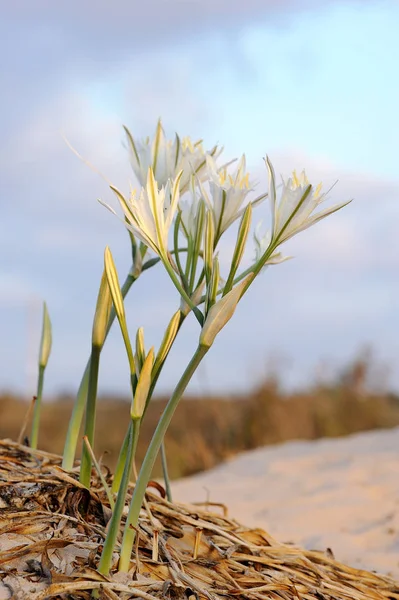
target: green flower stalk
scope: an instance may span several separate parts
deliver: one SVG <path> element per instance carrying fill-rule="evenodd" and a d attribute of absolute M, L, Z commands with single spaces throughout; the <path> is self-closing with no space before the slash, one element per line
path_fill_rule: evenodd
<path fill-rule="evenodd" d="M 106 576 L 108 575 L 112 565 L 112 558 L 115 548 L 119 531 L 120 524 L 126 499 L 126 495 L 133 465 L 135 451 L 139 432 L 139 422 L 132 422 L 128 430 L 126 459 L 124 464 L 123 473 L 114 508 L 112 514 L 98 567 L 98 571 L 102 574 Z"/>
<path fill-rule="evenodd" d="M 126 500 L 126 496 L 135 457 L 141 422 L 147 398 L 151 384 L 151 375 L 154 362 L 154 350 L 151 348 L 143 363 L 133 398 L 131 410 L 131 423 L 129 427 L 128 434 L 127 450 L 122 479 L 119 487 L 116 501 L 109 526 L 102 553 L 98 569 L 101 574 L 108 575 L 112 562 L 112 557 L 115 547 L 121 520 Z"/>
<path fill-rule="evenodd" d="M 135 529 L 138 525 L 139 516 L 145 493 L 153 468 L 166 432 L 183 393 L 200 363 L 208 351 L 210 347 L 199 345 L 194 355 L 186 369 L 167 405 L 159 421 L 147 451 L 137 480 L 135 486 L 124 531 L 119 563 L 119 570 L 125 572 L 129 571 L 132 550 L 135 537 Z"/>
<path fill-rule="evenodd" d="M 251 224 L 252 212 L 252 204 L 248 204 L 245 210 L 240 223 L 236 244 L 233 255 L 229 274 L 223 290 L 223 297 L 232 289 L 234 283 L 234 279 L 243 256 L 245 249 Z"/>
<path fill-rule="evenodd" d="M 80 428 L 86 404 L 89 383 L 90 363 L 90 358 L 89 358 L 78 390 L 71 417 L 69 423 L 64 449 L 62 467 L 69 472 L 73 467 Z M 122 287 L 122 297 L 125 298 L 134 282 L 138 278 L 129 273 Z M 116 317 L 116 311 L 112 309 L 108 321 L 105 339 L 106 339 Z"/>
<path fill-rule="evenodd" d="M 122 293 L 120 286 L 117 272 L 110 249 L 106 246 L 104 258 L 106 275 L 114 307 L 124 342 L 129 365 L 131 388 L 134 396 L 139 372 L 136 368 L 135 359 L 131 344 L 127 326 Z M 125 464 L 128 460 L 128 455 L 130 447 L 129 441 L 131 436 L 130 425 L 122 447 L 118 462 L 118 466 L 114 480 L 112 491 L 118 491 L 120 482 L 125 468 Z M 144 355 L 143 340 L 143 335 L 141 330 L 137 334 L 137 340 L 140 345 L 140 355 L 143 359 L 142 352 Z M 133 433 L 133 439 L 131 443 L 137 445 L 137 441 L 136 436 L 138 435 L 139 427 L 135 427 Z"/>
<path fill-rule="evenodd" d="M 104 270 L 101 281 L 93 324 L 92 335 L 92 344 L 89 373 L 85 425 L 84 430 L 84 434 L 90 447 L 93 448 L 94 444 L 94 438 L 96 411 L 97 393 L 100 356 L 105 339 L 112 306 L 112 298 L 107 278 L 106 271 Z M 83 442 L 81 463 L 80 470 L 80 482 L 87 487 L 90 487 L 92 460 L 91 455 L 86 444 Z"/>
<path fill-rule="evenodd" d="M 128 572 L 130 565 L 130 559 L 135 537 L 135 531 L 138 525 L 139 516 L 145 493 L 156 459 L 164 439 L 165 434 L 180 400 L 187 386 L 199 365 L 211 347 L 216 336 L 231 318 L 241 297 L 241 290 L 246 284 L 248 278 L 252 279 L 254 275 L 250 274 L 244 281 L 213 305 L 208 314 L 201 333 L 198 347 L 174 391 L 160 419 L 148 448 L 137 479 L 124 531 L 119 564 L 119 571 Z"/>
<path fill-rule="evenodd" d="M 213 256 L 216 244 L 215 243 L 214 221 L 212 211 L 208 209 L 206 216 L 206 221 L 204 233 L 204 270 L 205 278 L 207 286 L 209 286 L 212 274 L 213 266 Z"/>
<path fill-rule="evenodd" d="M 205 314 L 207 315 L 210 309 L 216 301 L 217 296 L 219 288 L 220 280 L 220 270 L 219 261 L 216 255 L 213 260 L 211 279 L 210 280 L 207 291 L 207 295 L 205 305 Z"/>
<path fill-rule="evenodd" d="M 142 418 L 144 417 L 159 377 L 168 355 L 171 348 L 184 321 L 185 317 L 179 309 L 173 316 L 167 328 L 157 354 L 155 360 L 152 370 L 151 379 L 151 384 L 144 409 Z M 112 486 L 112 492 L 117 493 L 119 489 L 122 478 L 127 457 L 128 443 L 130 432 L 129 428 L 124 439 L 118 459 Z M 165 488 L 170 490 L 169 477 L 168 478 L 167 468 L 163 468 L 165 484 Z"/>
<path fill-rule="evenodd" d="M 32 448 L 37 448 L 39 431 L 42 396 L 45 370 L 47 366 L 52 344 L 52 327 L 46 303 L 43 303 L 43 310 L 42 331 L 39 355 L 38 368 L 39 366 L 38 376 L 37 390 L 32 423 L 30 444 Z"/>

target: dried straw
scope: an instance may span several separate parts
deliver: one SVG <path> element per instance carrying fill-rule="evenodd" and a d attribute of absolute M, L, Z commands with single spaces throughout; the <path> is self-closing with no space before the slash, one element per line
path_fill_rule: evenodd
<path fill-rule="evenodd" d="M 93 484 L 90 492 L 80 484 L 75 472 L 67 473 L 60 468 L 60 457 L 5 440 L 0 445 L 0 599 L 13 598 L 18 600 L 71 599 L 89 599 L 94 589 L 99 590 L 99 597 L 110 600 L 136 598 L 151 600 L 157 598 L 214 599 L 230 597 L 238 599 L 325 600 L 399 600 L 399 584 L 388 578 L 346 566 L 336 561 L 330 550 L 325 553 L 306 550 L 278 542 L 262 530 L 247 528 L 217 511 L 214 506 L 171 504 L 165 500 L 163 487 L 151 482 L 142 514 L 129 574 L 122 575 L 117 572 L 117 553 L 111 576 L 104 579 L 96 570 L 110 514 L 110 508 L 99 477 L 93 472 Z M 106 471 L 106 479 L 110 484 L 113 476 Z"/>

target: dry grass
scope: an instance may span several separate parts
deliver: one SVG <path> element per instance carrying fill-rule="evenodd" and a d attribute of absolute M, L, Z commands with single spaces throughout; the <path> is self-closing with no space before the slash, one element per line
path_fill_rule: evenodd
<path fill-rule="evenodd" d="M 173 420 L 166 439 L 171 478 L 186 476 L 210 468 L 238 452 L 291 439 L 313 439 L 332 436 L 341 436 L 360 431 L 399 425 L 399 398 L 392 395 L 378 395 L 367 392 L 368 367 L 363 360 L 358 360 L 346 370 L 345 374 L 329 387 L 315 387 L 298 395 L 288 395 L 281 392 L 277 383 L 269 380 L 245 396 L 186 399 L 182 401 Z M 113 470 L 129 419 L 129 403 L 127 399 L 102 398 L 99 403 L 95 449 L 97 457 L 107 453 L 103 460 Z M 66 430 L 72 407 L 72 399 L 64 399 L 44 404 L 39 441 L 40 448 L 51 452 L 62 453 Z M 17 439 L 27 408 L 27 403 L 11 396 L 3 396 L 0 400 L 0 438 Z M 167 399 L 153 400 L 143 424 L 138 451 L 139 463 L 143 455 Z M 158 464 L 153 476 L 162 474 Z"/>
<path fill-rule="evenodd" d="M 388 578 L 351 568 L 337 562 L 330 552 L 306 551 L 290 545 L 279 543 L 262 530 L 251 530 L 228 518 L 222 508 L 169 504 L 163 497 L 163 489 L 158 485 L 159 494 L 147 489 L 147 509 L 142 511 L 136 545 L 132 557 L 129 575 L 121 576 L 116 573 L 116 560 L 109 578 L 102 577 L 96 571 L 110 510 L 98 478 L 93 475 L 92 492 L 87 491 L 78 481 L 76 473 L 66 473 L 60 467 L 60 459 L 55 455 L 33 450 L 4 440 L 0 445 L 0 586 L 0 597 L 21 600 L 70 599 L 90 599 L 92 589 L 100 589 L 100 598 L 113 600 L 135 598 L 153 600 L 157 598 L 217 600 L 221 598 L 285 600 L 399 600 L 399 584 Z M 106 475 L 110 483 L 112 478 L 107 470 Z"/>

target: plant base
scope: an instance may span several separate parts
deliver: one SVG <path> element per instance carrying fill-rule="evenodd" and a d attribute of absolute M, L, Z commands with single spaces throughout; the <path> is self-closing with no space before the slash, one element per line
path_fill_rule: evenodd
<path fill-rule="evenodd" d="M 110 508 L 99 478 L 93 473 L 91 493 L 78 482 L 78 470 L 68 473 L 62 470 L 60 457 L 5 440 L 0 442 L 0 600 L 11 598 L 18 600 L 71 599 L 90 599 L 93 590 L 99 590 L 98 597 L 107 599 L 204 598 L 211 600 L 220 598 L 306 600 L 391 600 L 399 598 L 399 582 L 365 571 L 357 570 L 335 561 L 332 554 L 306 550 L 278 542 L 262 530 L 247 528 L 228 518 L 225 507 L 172 504 L 165 499 L 164 489 L 153 481 L 148 487 L 146 506 L 143 510 L 129 574 L 122 575 L 117 572 L 117 553 L 110 578 L 103 578 L 96 570 L 110 514 Z M 112 476 L 108 471 L 106 477 L 112 484 Z"/>

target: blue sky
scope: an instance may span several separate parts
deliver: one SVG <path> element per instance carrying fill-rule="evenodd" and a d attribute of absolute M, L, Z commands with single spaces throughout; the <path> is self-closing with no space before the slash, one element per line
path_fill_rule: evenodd
<path fill-rule="evenodd" d="M 112 247 L 122 278 L 129 265 L 129 247 L 124 229 L 96 200 L 112 200 L 104 180 L 75 157 L 63 142 L 61 132 L 102 174 L 124 190 L 133 178 L 122 142 L 122 122 L 138 136 L 151 134 L 160 115 L 167 132 L 204 138 L 209 148 L 215 141 L 224 145 L 227 158 L 246 153 L 249 169 L 260 182 L 259 189 L 267 185 L 262 158 L 267 151 L 278 173 L 287 176 L 293 168 L 306 168 L 311 180 L 329 185 L 339 179 L 332 193 L 332 203 L 356 198 L 348 208 L 289 242 L 284 250 L 296 259 L 268 270 L 258 281 L 218 340 L 190 389 L 205 392 L 243 390 L 259 382 L 266 372 L 282 361 L 284 381 L 289 386 L 307 385 L 321 365 L 327 377 L 353 357 L 364 344 L 371 344 L 378 359 L 392 367 L 390 386 L 398 390 L 399 260 L 399 174 L 397 163 L 399 84 L 396 76 L 399 52 L 396 30 L 399 19 L 399 3 L 392 1 L 343 2 L 248 0 L 245 6 L 225 0 L 164 3 L 153 0 L 138 8 L 123 0 L 112 3 L 96 2 L 57 4 L 39 0 L 34 7 L 22 0 L 7 7 L 0 29 L 1 134 L 0 139 L 1 257 L 0 268 L 1 388 L 31 394 L 34 386 L 41 300 L 47 300 L 54 327 L 54 345 L 47 375 L 47 393 L 76 389 L 87 357 L 92 319 L 105 245 Z M 142 281 L 127 302 L 132 331 L 143 324 L 148 342 L 157 344 L 178 300 L 166 277 L 158 271 Z M 100 389 L 128 394 L 127 364 L 116 329 L 107 343 Z M 172 389 L 196 340 L 195 321 L 187 323 L 160 384 L 162 390 Z M 267 204 L 258 209 L 258 217 L 267 222 Z"/>

